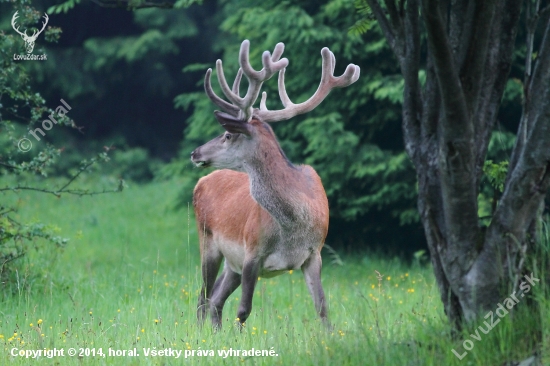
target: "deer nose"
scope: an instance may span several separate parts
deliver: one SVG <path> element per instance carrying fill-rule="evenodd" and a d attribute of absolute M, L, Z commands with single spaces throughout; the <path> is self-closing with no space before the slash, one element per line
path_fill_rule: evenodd
<path fill-rule="evenodd" d="M 197 153 L 197 149 L 196 149 L 192 151 L 191 154 L 191 159 L 196 159 L 199 154 Z"/>

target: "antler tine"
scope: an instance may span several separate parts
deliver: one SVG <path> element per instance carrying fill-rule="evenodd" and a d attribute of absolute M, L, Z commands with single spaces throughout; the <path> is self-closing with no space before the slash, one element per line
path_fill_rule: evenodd
<path fill-rule="evenodd" d="M 206 93 L 210 100 L 224 111 L 236 117 L 239 115 L 240 108 L 227 102 L 218 96 L 213 90 L 211 84 L 211 75 L 213 69 L 209 68 L 206 73 L 205 77 L 204 86 Z"/>
<path fill-rule="evenodd" d="M 278 81 L 278 85 L 279 95 L 282 103 L 285 108 L 289 107 L 293 105 L 294 105 L 289 98 L 286 89 L 284 81 L 284 77 L 286 70 L 287 69 L 284 69 L 280 71 Z"/>
<path fill-rule="evenodd" d="M 239 68 L 238 72 L 233 85 L 232 92 L 238 96 L 239 96 L 239 88 L 243 73 L 242 68 Z"/>
<path fill-rule="evenodd" d="M 274 62 L 278 62 L 284 51 L 284 43 L 280 42 L 278 43 L 277 43 L 274 49 L 272 56 L 272 61 Z"/>
<path fill-rule="evenodd" d="M 360 75 L 360 67 L 350 63 L 343 74 L 338 77 L 334 77 L 335 59 L 334 54 L 326 47 L 321 50 L 322 60 L 322 74 L 319 86 L 314 95 L 304 102 L 299 104 L 292 103 L 286 91 L 284 80 L 285 69 L 280 70 L 278 82 L 279 96 L 285 109 L 270 111 L 266 109 L 265 102 L 265 96 L 262 96 L 262 104 L 260 110 L 255 113 L 265 122 L 275 122 L 289 119 L 297 115 L 309 112 L 319 105 L 323 101 L 333 88 L 339 88 L 346 87 L 357 81 Z"/>
<path fill-rule="evenodd" d="M 237 95 L 232 92 L 227 82 L 224 74 L 222 61 L 219 58 L 216 62 L 216 68 L 218 80 L 223 93 L 229 100 L 233 104 L 238 108 L 241 109 L 242 105 L 243 98 L 241 98 Z"/>
<path fill-rule="evenodd" d="M 244 40 L 241 45 L 239 56 L 239 62 L 244 74 L 247 78 L 249 82 L 248 90 L 245 96 L 242 100 L 242 109 L 245 115 L 245 117 L 248 121 L 252 116 L 252 107 L 258 97 L 263 82 L 269 79 L 278 71 L 284 68 L 288 65 L 288 59 L 285 58 L 281 59 L 280 58 L 284 50 L 284 43 L 278 43 L 274 49 L 273 55 L 268 51 L 263 52 L 262 59 L 263 68 L 259 71 L 254 70 L 250 64 L 249 59 L 249 51 L 250 43 L 248 40 Z"/>
<path fill-rule="evenodd" d="M 324 50 L 325 49 L 330 53 L 330 75 L 334 75 L 335 66 L 336 62 L 335 58 L 334 53 L 327 48 L 325 46 Z M 323 51 L 323 50 L 321 51 L 322 53 Z"/>
<path fill-rule="evenodd" d="M 260 103 L 260 110 L 265 111 L 267 111 L 266 102 L 267 94 L 265 91 L 262 93 L 262 97 Z"/>

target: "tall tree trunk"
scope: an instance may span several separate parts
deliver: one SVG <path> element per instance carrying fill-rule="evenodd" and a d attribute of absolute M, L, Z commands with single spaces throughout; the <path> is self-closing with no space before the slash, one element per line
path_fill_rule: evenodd
<path fill-rule="evenodd" d="M 528 239 L 528 233 L 544 200 L 550 181 L 550 25 L 548 16 L 544 16 L 545 35 L 538 49 L 538 58 L 533 72 L 526 75 L 525 102 L 516 145 L 512 154 L 504 191 L 489 226 L 483 229 L 479 223 L 477 202 L 487 149 L 511 66 L 519 20 L 523 1 L 513 0 L 367 0 L 389 44 L 398 59 L 404 79 L 403 128 L 405 148 L 416 168 L 418 180 L 418 206 L 443 304 L 450 321 L 459 328 L 463 320 L 471 321 L 496 306 L 512 283 L 518 280 L 519 261 Z M 427 33 L 427 53 L 425 63 L 421 59 L 420 28 L 423 23 Z M 531 9 L 528 21 L 533 30 L 537 20 L 549 10 Z M 421 63 L 425 65 L 426 83 L 421 87 L 418 78 Z"/>

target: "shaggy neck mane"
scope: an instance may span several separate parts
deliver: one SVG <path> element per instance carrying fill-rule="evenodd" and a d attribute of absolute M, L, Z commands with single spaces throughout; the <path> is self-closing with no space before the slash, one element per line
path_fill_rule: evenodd
<path fill-rule="evenodd" d="M 307 193 L 307 178 L 301 170 L 290 162 L 284 154 L 270 128 L 266 124 L 263 129 L 258 151 L 249 162 L 247 172 L 250 178 L 251 195 L 264 209 L 270 213 L 281 226 L 287 228 L 294 227 L 297 223 L 302 222 L 305 215 L 304 205 L 298 203 L 303 201 L 303 195 Z"/>

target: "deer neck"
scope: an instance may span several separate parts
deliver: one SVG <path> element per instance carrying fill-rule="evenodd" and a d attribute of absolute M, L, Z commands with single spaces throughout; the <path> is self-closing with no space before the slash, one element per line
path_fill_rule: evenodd
<path fill-rule="evenodd" d="M 254 157 L 247 162 L 245 170 L 249 176 L 250 182 L 250 189 L 252 197 L 280 224 L 282 228 L 289 229 L 295 228 L 303 220 L 306 213 L 303 206 L 299 204 L 300 200 L 298 196 L 302 195 L 307 187 L 304 183 L 307 179 L 299 168 L 294 166 L 286 157 L 276 142 L 271 144 L 263 144 L 261 149 L 256 153 Z"/>

